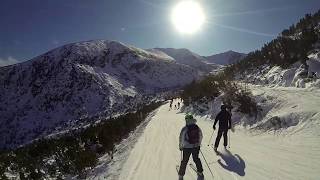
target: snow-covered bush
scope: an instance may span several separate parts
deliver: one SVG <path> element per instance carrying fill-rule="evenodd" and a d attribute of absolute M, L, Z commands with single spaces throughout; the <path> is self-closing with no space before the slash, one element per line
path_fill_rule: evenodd
<path fill-rule="evenodd" d="M 200 113 L 204 112 L 209 108 L 208 105 L 210 101 L 214 101 L 216 97 L 221 95 L 223 100 L 222 104 L 223 103 L 237 108 L 237 112 L 238 111 L 245 114 L 249 114 L 251 116 L 256 115 L 258 111 L 257 105 L 248 89 L 243 88 L 238 84 L 234 82 L 228 81 L 224 74 L 215 75 L 209 76 L 197 82 L 193 82 L 193 83 L 185 87 L 184 91 L 180 94 L 183 100 L 185 105 L 187 106 L 191 105 Z"/>

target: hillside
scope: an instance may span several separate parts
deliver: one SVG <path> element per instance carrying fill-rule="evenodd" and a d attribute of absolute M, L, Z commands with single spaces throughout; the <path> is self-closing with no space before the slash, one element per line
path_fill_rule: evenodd
<path fill-rule="evenodd" d="M 297 87 L 302 88 L 320 88 L 320 60 L 318 56 L 320 52 L 312 53 L 308 56 L 309 60 L 306 60 L 306 64 L 302 64 L 298 62 L 292 65 L 288 68 L 283 68 L 279 66 L 270 66 L 266 65 L 259 68 L 259 71 L 247 71 L 240 75 L 236 77 L 237 79 L 255 84 L 265 85 L 272 86 Z"/>
<path fill-rule="evenodd" d="M 251 80 L 249 82 L 285 86 L 306 87 L 313 86 L 317 86 L 319 77 L 319 67 L 318 55 L 320 51 L 320 11 L 319 11 L 313 15 L 308 14 L 297 23 L 289 28 L 282 31 L 277 38 L 266 44 L 259 50 L 250 53 L 243 59 L 237 63 L 229 67 L 225 70 L 225 74 L 232 78 L 243 80 Z"/>
<path fill-rule="evenodd" d="M 123 113 L 133 109 L 147 101 L 149 97 L 156 93 L 178 88 L 187 84 L 199 77 L 197 71 L 185 65 L 179 64 L 167 57 L 113 41 L 98 40 L 71 44 L 66 45 L 48 52 L 29 61 L 0 68 L 0 92 L 0 137 L 0 148 L 16 147 L 29 141 L 55 132 L 59 132 L 74 127 L 82 126 L 90 122 L 90 117 L 99 117 L 103 118 Z"/>

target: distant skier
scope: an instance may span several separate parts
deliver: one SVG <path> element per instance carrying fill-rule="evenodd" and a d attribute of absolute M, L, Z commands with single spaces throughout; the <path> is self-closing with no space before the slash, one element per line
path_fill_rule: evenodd
<path fill-rule="evenodd" d="M 216 124 L 219 120 L 219 128 L 217 136 L 215 142 L 214 149 L 217 153 L 217 150 L 222 134 L 224 138 L 224 148 L 225 146 L 225 149 L 228 144 L 228 138 L 227 134 L 229 129 L 231 129 L 231 113 L 227 111 L 227 107 L 226 105 L 222 105 L 221 108 L 221 110 L 216 117 L 215 120 L 213 127 L 214 131 L 216 128 Z"/>
<path fill-rule="evenodd" d="M 180 102 L 178 102 L 178 110 L 180 107 Z"/>
<path fill-rule="evenodd" d="M 182 150 L 183 156 L 180 166 L 178 174 L 179 174 L 179 180 L 183 180 L 183 176 L 185 175 L 186 166 L 187 166 L 190 155 L 192 154 L 193 161 L 195 162 L 199 178 L 203 178 L 203 171 L 202 164 L 198 156 L 199 156 L 200 147 L 202 139 L 202 132 L 200 128 L 195 124 L 196 122 L 192 115 L 188 114 L 185 117 L 186 125 L 182 129 L 180 133 L 179 140 L 179 148 L 181 152 Z"/>
<path fill-rule="evenodd" d="M 170 101 L 169 110 L 173 109 L 172 108 L 172 106 L 173 100 Z"/>

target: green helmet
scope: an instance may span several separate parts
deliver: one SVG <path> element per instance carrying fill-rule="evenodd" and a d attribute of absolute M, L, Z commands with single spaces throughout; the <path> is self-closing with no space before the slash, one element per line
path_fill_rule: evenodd
<path fill-rule="evenodd" d="M 185 119 L 185 120 L 192 119 L 193 119 L 193 115 L 189 114 L 186 114 Z"/>
<path fill-rule="evenodd" d="M 193 124 L 197 121 L 193 118 L 193 115 L 189 114 L 188 113 L 185 117 L 185 120 L 187 125 L 192 124 Z"/>

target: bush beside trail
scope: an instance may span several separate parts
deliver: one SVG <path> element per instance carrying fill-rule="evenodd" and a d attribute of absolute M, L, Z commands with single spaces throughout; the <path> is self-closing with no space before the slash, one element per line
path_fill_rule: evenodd
<path fill-rule="evenodd" d="M 241 86 L 235 82 L 229 80 L 228 76 L 224 73 L 219 73 L 221 74 L 213 75 L 209 76 L 197 82 L 193 82 L 189 85 L 185 87 L 183 92 L 181 93 L 181 97 L 183 100 L 185 105 L 188 106 L 195 103 L 199 104 L 203 103 L 207 103 L 210 101 L 214 101 L 218 96 L 222 96 L 223 105 L 224 104 L 237 108 L 236 111 L 252 116 L 256 116 L 258 112 L 258 108 L 257 104 L 252 96 L 251 92 L 248 89 Z"/>

